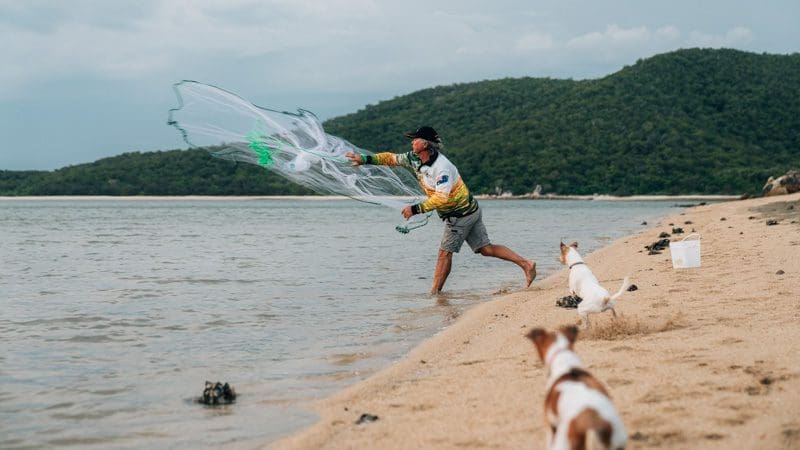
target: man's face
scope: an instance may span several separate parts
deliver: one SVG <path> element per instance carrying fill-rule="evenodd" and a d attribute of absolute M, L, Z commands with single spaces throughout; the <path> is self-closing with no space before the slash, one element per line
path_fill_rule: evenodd
<path fill-rule="evenodd" d="M 430 156 L 430 151 L 428 150 L 427 143 L 425 140 L 417 138 L 412 141 L 412 149 L 415 154 L 420 157 L 423 162 L 427 162 Z"/>

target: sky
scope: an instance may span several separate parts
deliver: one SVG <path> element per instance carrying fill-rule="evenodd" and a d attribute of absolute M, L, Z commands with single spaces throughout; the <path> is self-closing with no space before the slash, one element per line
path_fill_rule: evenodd
<path fill-rule="evenodd" d="M 760 53 L 787 54 L 800 52 L 800 0 L 681 0 L 661 1 L 639 0 L 426 0 L 0 0 L 0 170 L 51 170 L 128 152 L 187 148 L 174 128 L 166 126 L 167 111 L 178 105 L 171 85 L 185 78 L 217 85 L 270 109 L 294 111 L 299 107 L 313 112 L 322 120 L 358 111 L 369 105 L 439 85 L 523 76 L 580 80 L 606 76 L 649 56 L 682 48 L 732 48 Z"/>

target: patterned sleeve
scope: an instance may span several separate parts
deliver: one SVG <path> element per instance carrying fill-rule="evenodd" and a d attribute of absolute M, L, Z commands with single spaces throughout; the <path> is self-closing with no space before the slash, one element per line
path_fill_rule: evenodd
<path fill-rule="evenodd" d="M 412 167 L 409 154 L 410 152 L 399 154 L 388 152 L 382 152 L 370 156 L 368 162 L 369 164 L 393 166 L 397 166 Z"/>

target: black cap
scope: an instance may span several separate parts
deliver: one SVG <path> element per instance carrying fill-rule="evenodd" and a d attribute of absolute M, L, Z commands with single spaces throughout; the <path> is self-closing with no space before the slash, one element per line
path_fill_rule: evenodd
<path fill-rule="evenodd" d="M 408 133 L 404 134 L 405 137 L 414 139 L 415 138 L 420 138 L 425 140 L 439 143 L 441 142 L 440 138 L 438 134 L 432 127 L 426 126 L 422 126 L 412 133 Z"/>

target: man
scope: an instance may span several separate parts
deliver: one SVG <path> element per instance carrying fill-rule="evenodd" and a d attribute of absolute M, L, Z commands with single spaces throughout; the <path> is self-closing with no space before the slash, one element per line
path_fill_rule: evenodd
<path fill-rule="evenodd" d="M 427 195 L 427 199 L 417 204 L 406 206 L 402 211 L 404 218 L 408 219 L 414 215 L 435 210 L 445 223 L 444 232 L 433 277 L 431 293 L 435 294 L 441 291 L 450 272 L 452 263 L 452 254 L 459 251 L 465 240 L 473 251 L 482 255 L 495 257 L 515 263 L 523 270 L 526 278 L 526 287 L 530 286 L 536 275 L 536 263 L 532 260 L 526 260 L 505 246 L 491 243 L 482 220 L 482 211 L 463 181 L 456 167 L 440 152 L 442 142 L 437 132 L 429 126 L 423 126 L 414 132 L 403 135 L 411 139 L 412 151 L 400 155 L 388 152 L 368 155 L 349 152 L 344 155 L 355 166 L 370 164 L 408 167 L 413 171 L 420 185 Z"/>

